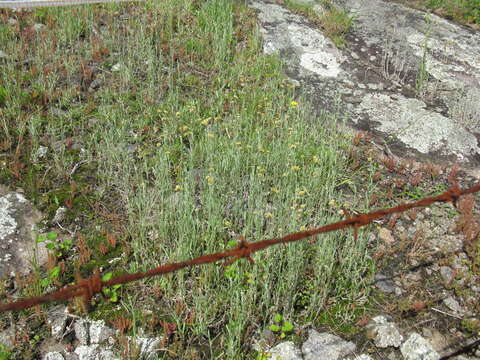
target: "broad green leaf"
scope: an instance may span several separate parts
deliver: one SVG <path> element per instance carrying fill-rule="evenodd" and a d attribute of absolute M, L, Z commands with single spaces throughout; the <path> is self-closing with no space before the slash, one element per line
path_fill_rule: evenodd
<path fill-rule="evenodd" d="M 41 243 L 46 241 L 47 240 L 47 236 L 43 234 L 38 236 L 37 235 L 36 241 L 37 243 Z"/>
<path fill-rule="evenodd" d="M 273 332 L 279 332 L 280 330 L 280 326 L 273 324 L 269 326 L 269 329 Z"/>
<path fill-rule="evenodd" d="M 113 274 L 112 272 L 109 272 L 103 275 L 101 280 L 104 281 L 108 281 L 112 278 Z"/>
<path fill-rule="evenodd" d="M 282 331 L 288 333 L 286 332 L 290 332 L 293 331 L 294 327 L 292 323 L 288 321 L 285 321 L 282 327 Z"/>
<path fill-rule="evenodd" d="M 282 315 L 278 314 L 275 314 L 274 317 L 274 321 L 275 323 L 279 323 L 281 322 L 283 318 Z"/>
<path fill-rule="evenodd" d="M 58 278 L 58 277 L 60 273 L 60 268 L 61 267 L 57 266 L 55 267 L 50 271 L 49 275 L 50 279 L 54 279 Z"/>
<path fill-rule="evenodd" d="M 49 232 L 46 236 L 48 240 L 53 241 L 57 239 L 58 237 L 58 233 L 54 232 Z"/>

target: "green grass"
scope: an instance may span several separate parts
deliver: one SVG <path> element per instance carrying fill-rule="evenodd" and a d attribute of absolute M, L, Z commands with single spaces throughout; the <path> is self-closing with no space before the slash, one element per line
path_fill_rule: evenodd
<path fill-rule="evenodd" d="M 426 0 L 426 6 L 431 9 L 436 10 L 440 10 L 442 14 L 455 20 L 462 22 L 472 23 L 476 24 L 480 24 L 480 0 Z"/>
<path fill-rule="evenodd" d="M 352 27 L 354 23 L 354 16 L 349 15 L 348 11 L 336 5 L 330 0 L 323 0 L 319 2 L 324 10 L 322 14 L 317 14 L 312 3 L 305 3 L 294 0 L 283 0 L 284 5 L 289 9 L 294 12 L 301 14 L 306 17 L 315 24 L 320 27 L 325 35 L 332 40 L 335 45 L 340 48 L 344 48 L 346 45 L 345 37 Z"/>
<path fill-rule="evenodd" d="M 96 266 L 113 272 L 145 270 L 167 262 L 179 261 L 228 248 L 240 235 L 252 242 L 341 219 L 337 211 L 327 204 L 333 200 L 342 201 L 336 187 L 347 177 L 347 155 L 351 140 L 339 133 L 340 115 L 321 112 L 315 117 L 285 78 L 277 58 L 262 55 L 253 12 L 232 0 L 168 0 L 139 3 L 40 9 L 30 13 L 0 12 L 0 42 L 9 58 L 2 64 L 0 102 L 2 134 L 0 146 L 8 153 L 0 173 L 0 181 L 22 187 L 51 220 L 58 206 L 68 205 L 65 228 L 79 226 L 91 253 L 86 262 L 80 261 L 81 247 L 75 239 L 73 251 L 58 260 L 66 263 L 66 270 L 58 277 L 64 284 L 74 280 L 75 270 L 87 276 Z M 350 232 L 322 236 L 313 245 L 307 241 L 269 249 L 254 256 L 255 266 L 241 261 L 227 267 L 212 265 L 181 271 L 169 276 L 121 287 L 119 307 L 106 301 L 96 305 L 92 317 L 111 319 L 120 314 L 133 320 L 133 331 L 152 320 L 151 331 L 160 335 L 164 329 L 151 319 L 175 324 L 176 332 L 165 358 L 173 351 L 181 358 L 198 354 L 205 358 L 247 358 L 254 334 L 268 327 L 277 312 L 296 325 L 309 321 L 325 323 L 321 315 L 335 299 L 361 306 L 371 262 L 362 235 L 355 243 Z M 351 322 L 358 312 L 345 307 L 333 317 L 341 322 Z M 117 247 L 102 254 L 99 249 L 111 233 L 119 239 Z M 45 157 L 32 161 L 40 146 L 49 147 Z M 39 32 L 31 31 L 31 25 L 42 21 L 47 27 Z M 8 17 L 18 17 L 18 27 L 6 25 Z M 118 266 L 109 265 L 109 259 L 122 256 Z M 95 78 L 102 81 L 98 88 L 89 88 Z"/>
<path fill-rule="evenodd" d="M 413 0 L 408 3 L 416 8 L 426 11 L 432 11 L 438 15 L 462 24 L 478 29 L 480 25 L 480 0 Z"/>

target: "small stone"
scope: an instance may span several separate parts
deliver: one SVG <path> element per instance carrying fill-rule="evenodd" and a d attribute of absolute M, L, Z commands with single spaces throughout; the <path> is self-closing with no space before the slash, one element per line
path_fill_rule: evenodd
<path fill-rule="evenodd" d="M 441 266 L 440 269 L 440 275 L 441 275 L 444 282 L 447 285 L 451 284 L 454 279 L 455 275 L 455 273 L 450 267 L 446 266 Z"/>
<path fill-rule="evenodd" d="M 5 195 L 0 197 L 0 260 L 0 278 L 4 278 L 14 271 L 20 274 L 27 274 L 32 268 L 32 259 L 36 254 L 39 266 L 46 264 L 48 257 L 48 253 L 44 243 L 35 243 L 36 235 L 33 230 L 36 223 L 43 217 L 23 195 L 17 192 L 10 192 Z"/>
<path fill-rule="evenodd" d="M 15 25 L 19 22 L 14 18 L 9 18 L 7 22 L 9 25 Z"/>
<path fill-rule="evenodd" d="M 90 84 L 90 88 L 92 88 L 94 90 L 98 89 L 103 83 L 103 79 L 99 77 L 96 77 Z"/>
<path fill-rule="evenodd" d="M 55 339 L 60 340 L 63 338 L 68 318 L 65 313 L 65 306 L 60 306 L 55 308 L 47 313 L 47 322 L 51 327 L 51 334 Z"/>
<path fill-rule="evenodd" d="M 369 355 L 365 354 L 361 354 L 361 355 L 355 357 L 354 360 L 375 360 Z"/>
<path fill-rule="evenodd" d="M 137 338 L 133 338 L 133 340 L 137 345 L 140 351 L 139 355 L 139 359 L 152 360 L 157 358 L 159 349 L 161 344 L 161 338 L 143 338 L 139 337 Z M 132 342 L 132 337 L 128 339 Z"/>
<path fill-rule="evenodd" d="M 461 315 L 465 313 L 464 309 L 461 307 L 457 300 L 451 296 L 446 298 L 443 301 L 444 305 L 457 314 Z"/>
<path fill-rule="evenodd" d="M 375 282 L 375 286 L 381 291 L 385 293 L 391 293 L 395 292 L 395 287 L 393 281 L 384 275 L 380 274 L 376 274 L 374 278 Z"/>
<path fill-rule="evenodd" d="M 97 321 L 92 321 L 90 324 L 89 331 L 90 343 L 93 344 L 102 343 L 106 341 L 111 337 L 115 335 L 115 331 L 112 329 L 106 326 L 104 321 L 103 320 L 99 320 Z"/>
<path fill-rule="evenodd" d="M 99 344 L 89 345 L 90 346 L 82 345 L 76 348 L 74 352 L 78 355 L 79 360 L 116 360 L 118 359 L 111 350 L 105 349 L 101 349 Z"/>
<path fill-rule="evenodd" d="M 375 61 L 377 59 L 376 56 L 372 56 L 374 55 L 370 56 L 369 60 L 370 58 L 370 61 L 374 62 L 372 61 Z"/>
<path fill-rule="evenodd" d="M 4 51 L 0 50 L 0 59 L 6 59 L 8 56 Z"/>
<path fill-rule="evenodd" d="M 289 341 L 287 342 L 281 343 L 272 348 L 267 352 L 272 356 L 268 359 L 275 360 L 302 360 L 302 355 L 301 351 L 297 348 L 293 342 Z"/>
<path fill-rule="evenodd" d="M 440 358 L 439 354 L 434 350 L 430 343 L 417 333 L 412 333 L 409 337 L 401 347 L 400 349 L 403 356 L 406 360 L 439 360 Z"/>
<path fill-rule="evenodd" d="M 354 352 L 356 347 L 354 343 L 346 341 L 337 336 L 327 333 L 319 333 L 314 330 L 310 330 L 308 339 L 306 340 L 302 346 L 302 352 L 304 356 L 304 360 L 312 360 L 323 359 L 336 360 L 348 356 Z"/>
<path fill-rule="evenodd" d="M 403 337 L 400 333 L 397 327 L 394 323 L 389 321 L 385 316 L 378 316 L 373 318 L 367 326 L 367 336 L 373 339 L 376 346 L 382 348 L 390 347 L 391 346 L 395 347 L 399 347 L 403 341 Z"/>
<path fill-rule="evenodd" d="M 417 283 L 421 281 L 422 280 L 422 276 L 419 270 L 415 272 L 411 272 L 405 275 L 403 283 L 405 284 L 406 283 L 411 285 L 413 283 Z"/>
<path fill-rule="evenodd" d="M 81 345 L 75 349 L 75 354 L 79 355 L 78 356 L 78 360 L 100 360 L 100 359 L 104 360 L 104 358 L 101 358 L 100 355 L 101 354 L 100 345 L 96 344 L 94 345 Z"/>
<path fill-rule="evenodd" d="M 118 72 L 122 69 L 123 65 L 119 63 L 115 64 L 114 64 L 111 69 L 112 72 Z"/>
<path fill-rule="evenodd" d="M 59 352 L 49 352 L 48 354 L 47 352 L 43 358 L 43 360 L 65 360 L 64 356 Z"/>
<path fill-rule="evenodd" d="M 394 237 L 393 237 L 392 233 L 389 229 L 385 228 L 380 228 L 378 233 L 379 239 L 383 241 L 386 245 L 392 245 L 395 241 Z"/>
<path fill-rule="evenodd" d="M 33 155 L 33 161 L 36 162 L 41 159 L 45 157 L 45 156 L 48 152 L 48 147 L 43 146 L 39 146 L 39 147 L 35 153 Z"/>
<path fill-rule="evenodd" d="M 435 351 L 440 352 L 444 351 L 448 344 L 448 342 L 445 336 L 441 334 L 438 330 L 429 328 L 423 328 L 422 331 L 423 335 L 432 346 L 433 347 Z"/>
<path fill-rule="evenodd" d="M 75 335 L 77 339 L 81 345 L 88 345 L 90 341 L 89 338 L 89 323 L 88 321 L 83 319 L 79 319 L 74 323 L 74 327 Z"/>
<path fill-rule="evenodd" d="M 356 60 L 358 60 L 360 58 L 358 54 L 357 53 L 352 51 L 351 54 L 352 58 Z"/>
<path fill-rule="evenodd" d="M 65 207 L 59 207 L 56 211 L 56 212 L 53 219 L 52 218 L 52 223 L 54 223 L 54 224 L 62 222 L 65 218 L 67 210 L 67 208 Z"/>
<path fill-rule="evenodd" d="M 2 344 L 6 347 L 9 348 L 13 348 L 14 346 L 15 335 L 15 331 L 13 327 L 10 327 L 0 332 L 0 344 Z"/>
<path fill-rule="evenodd" d="M 33 28 L 35 31 L 39 31 L 43 30 L 46 26 L 44 24 L 38 23 L 36 24 L 34 24 Z"/>

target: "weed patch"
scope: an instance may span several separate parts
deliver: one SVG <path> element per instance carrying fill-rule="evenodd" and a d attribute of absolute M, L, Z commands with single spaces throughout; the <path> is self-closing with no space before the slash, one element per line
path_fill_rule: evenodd
<path fill-rule="evenodd" d="M 2 148 L 7 152 L 0 173 L 2 183 L 21 188 L 47 216 L 45 232 L 60 231 L 52 221 L 61 207 L 67 215 L 57 224 L 72 234 L 72 244 L 56 243 L 51 250 L 61 254 L 46 272 L 50 286 L 87 276 L 100 267 L 105 275 L 136 271 L 229 248 L 242 236 L 251 241 L 313 227 L 339 219 L 338 210 L 328 205 L 334 198 L 342 203 L 337 184 L 348 182 L 351 172 L 347 171 L 350 139 L 338 133 L 339 114 L 323 112 L 315 117 L 284 76 L 279 60 L 262 54 L 253 12 L 235 1 L 168 0 L 159 2 L 109 4 L 40 9 L 19 14 L 2 9 L 0 40 L 8 57 L 1 65 Z M 169 332 L 167 343 L 179 356 L 204 352 L 207 344 L 213 357 L 240 358 L 248 352 L 244 345 L 256 330 L 268 327 L 275 312 L 294 323 L 299 319 L 315 319 L 335 296 L 357 300 L 371 263 L 363 235 L 355 243 L 350 235 L 332 233 L 321 243 L 287 245 L 258 254 L 255 268 L 242 263 L 224 268 L 209 265 L 123 288 L 109 289 L 90 316 L 115 319 L 116 327 L 133 334 L 145 320 L 143 314 L 151 313 L 151 332 Z M 40 293 L 42 280 L 39 272 L 24 287 L 24 295 Z M 8 25 L 8 18 L 17 17 L 17 25 Z M 46 25 L 37 31 L 33 28 L 37 22 Z M 298 294 L 306 288 L 301 303 Z"/>

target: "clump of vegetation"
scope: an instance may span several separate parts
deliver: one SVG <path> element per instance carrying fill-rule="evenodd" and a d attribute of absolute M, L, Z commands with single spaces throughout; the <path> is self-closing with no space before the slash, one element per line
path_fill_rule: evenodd
<path fill-rule="evenodd" d="M 345 47 L 345 36 L 350 30 L 354 22 L 354 17 L 349 14 L 346 10 L 339 7 L 330 0 L 322 0 L 321 4 L 324 10 L 321 14 L 317 14 L 313 7 L 313 4 L 300 3 L 294 0 L 284 0 L 284 4 L 293 12 L 301 14 L 320 27 L 326 36 L 332 40 L 337 47 L 341 48 Z"/>
<path fill-rule="evenodd" d="M 332 3 L 331 0 L 323 0 L 322 4 L 326 10 L 319 19 L 319 22 L 326 35 L 334 42 L 336 46 L 342 48 L 346 46 L 345 40 L 345 36 L 350 30 L 353 24 L 354 20 L 352 16 L 344 9 L 342 9 Z"/>
<path fill-rule="evenodd" d="M 270 325 L 269 328 L 272 332 L 278 335 L 280 339 L 284 338 L 294 330 L 294 325 L 289 321 L 283 318 L 284 317 L 280 314 L 275 314 L 273 320 L 273 324 Z"/>
<path fill-rule="evenodd" d="M 66 209 L 62 228 L 74 234 L 71 242 L 59 242 L 54 232 L 38 239 L 48 244 L 54 254 L 43 281 L 38 274 L 23 286 L 24 294 L 38 294 L 42 287 L 67 284 L 101 267 L 104 280 L 116 273 L 142 271 L 164 263 L 185 260 L 206 253 L 224 250 L 242 235 L 251 242 L 338 220 L 339 214 L 326 204 L 339 197 L 337 189 L 351 174 L 345 154 L 351 147 L 349 138 L 338 132 L 339 114 L 323 112 L 316 117 L 283 74 L 279 59 L 263 55 L 253 11 L 235 0 L 168 0 L 38 9 L 31 12 L 0 11 L 0 43 L 8 57 L 2 62 L 0 102 L 1 148 L 5 155 L 0 164 L 0 182 L 23 188 L 27 197 L 52 220 L 59 208 Z M 162 323 L 176 329 L 169 344 L 179 356 L 209 347 L 211 357 L 240 358 L 246 354 L 244 343 L 258 327 L 265 327 L 276 312 L 296 323 L 303 320 L 315 321 L 329 299 L 336 296 L 355 304 L 359 293 L 364 294 L 370 263 L 363 237 L 355 242 L 351 235 L 335 233 L 311 243 L 306 242 L 269 249 L 255 256 L 255 266 L 240 261 L 226 268 L 214 265 L 180 271 L 172 275 L 104 291 L 105 299 L 93 308 L 92 318 L 116 318 L 121 307 L 122 317 L 132 321 L 118 323 L 126 332 L 143 324 L 148 311 L 155 311 L 159 321 L 151 324 L 151 332 L 165 332 Z M 301 289 L 317 289 L 299 298 Z"/>
<path fill-rule="evenodd" d="M 427 7 L 436 11 L 440 14 L 460 22 L 465 22 L 469 23 L 480 24 L 480 0 L 429 0 L 425 3 Z"/>

